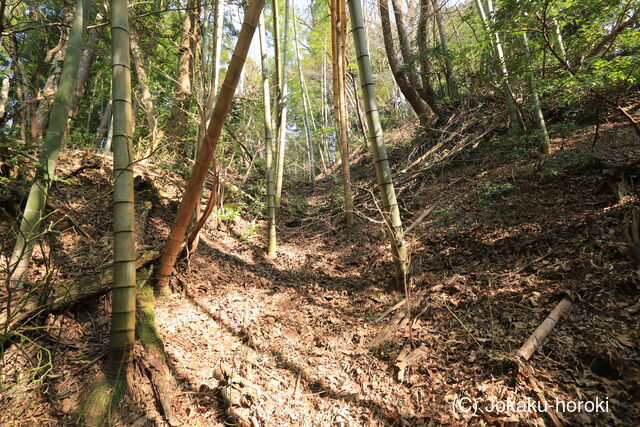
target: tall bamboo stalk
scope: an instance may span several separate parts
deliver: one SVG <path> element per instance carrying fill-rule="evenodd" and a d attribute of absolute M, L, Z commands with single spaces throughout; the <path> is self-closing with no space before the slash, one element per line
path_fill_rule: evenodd
<path fill-rule="evenodd" d="M 276 165 L 275 202 L 276 216 L 279 216 L 281 204 L 281 197 L 283 181 L 284 167 L 284 162 L 286 143 L 286 122 L 288 103 L 288 43 L 289 39 L 288 35 L 289 31 L 290 0 L 285 0 L 285 13 L 284 36 L 282 55 L 282 65 L 280 87 L 279 123 L 278 128 L 279 133 Z"/>
<path fill-rule="evenodd" d="M 214 43 L 213 77 L 213 100 L 214 102 L 218 92 L 220 71 L 220 63 L 222 43 L 222 32 L 224 24 L 224 18 L 225 0 L 217 0 L 214 15 L 214 34 L 215 38 Z"/>
<path fill-rule="evenodd" d="M 201 189 L 213 158 L 216 147 L 220 137 L 225 119 L 229 110 L 238 81 L 264 4 L 264 0 L 251 0 L 245 12 L 243 24 L 223 82 L 202 144 L 198 150 L 192 173 L 186 187 L 175 218 L 163 250 L 155 276 L 156 281 L 155 285 L 158 292 L 163 293 L 168 292 L 168 282 L 171 275 L 186 233 L 188 225 Z"/>
<path fill-rule="evenodd" d="M 349 0 L 349 6 L 352 31 L 358 65 L 361 87 L 363 94 L 369 130 L 369 138 L 376 168 L 376 173 L 383 204 L 383 216 L 389 228 L 393 261 L 396 277 L 396 285 L 401 288 L 406 284 L 406 280 L 409 269 L 409 259 L 399 210 L 394 188 L 390 166 L 384 141 L 382 128 L 379 115 L 371 65 L 363 17 L 361 0 Z"/>
<path fill-rule="evenodd" d="M 556 18 L 552 18 L 551 20 L 552 34 L 552 38 L 553 42 L 556 46 L 561 59 L 566 63 L 570 65 L 567 58 L 566 51 L 563 41 L 562 34 L 559 24 Z"/>
<path fill-rule="evenodd" d="M 70 33 L 70 37 L 57 91 L 53 103 L 37 170 L 23 213 L 19 231 L 10 262 L 11 276 L 12 280 L 21 280 L 26 272 L 30 261 L 35 242 L 40 229 L 50 183 L 55 174 L 56 165 L 64 135 L 67 131 L 68 121 L 73 105 L 74 90 L 83 50 L 83 42 L 90 11 L 90 0 L 78 0 L 76 4 L 76 10 Z"/>
<path fill-rule="evenodd" d="M 129 367 L 135 336 L 136 282 L 135 217 L 133 179 L 133 163 L 132 138 L 133 134 L 132 117 L 129 30 L 127 0 L 111 0 L 111 10 L 113 118 L 113 170 L 114 180 L 113 203 L 113 225 L 114 247 L 111 332 L 105 374 L 111 378 L 125 378 Z"/>
<path fill-rule="evenodd" d="M 488 17 L 481 0 L 475 0 L 478 11 L 486 31 L 491 36 L 491 41 L 496 57 L 498 74 L 501 76 L 501 84 L 507 108 L 511 121 L 511 127 L 513 131 L 520 132 L 523 128 L 509 79 L 509 74 L 506 63 L 503 49 L 499 34 L 490 27 L 490 18 Z"/>
<path fill-rule="evenodd" d="M 535 76 L 532 67 L 532 60 L 528 44 L 528 40 L 526 32 L 522 31 L 521 36 L 526 59 L 526 64 L 528 68 L 527 73 L 527 77 L 529 92 L 531 99 L 531 104 L 537 129 L 540 135 L 540 149 L 543 154 L 550 154 L 550 143 L 545 120 L 541 109 L 541 105 L 536 88 Z"/>
<path fill-rule="evenodd" d="M 348 118 L 346 106 L 347 102 L 346 95 L 346 6 L 343 0 L 332 0 L 331 5 L 332 17 L 331 22 L 332 36 L 334 107 L 336 118 L 336 127 L 339 141 L 339 145 L 341 156 L 341 165 L 343 184 L 343 190 L 345 217 L 345 222 L 348 227 L 352 227 L 354 223 L 354 216 L 353 199 L 350 178 L 350 157 L 348 127 Z"/>
<path fill-rule="evenodd" d="M 446 30 L 443 17 L 441 11 L 441 5 L 439 0 L 432 0 L 435 17 L 439 32 L 442 50 L 444 56 L 447 87 L 449 92 L 449 96 L 454 99 L 458 97 L 458 89 L 454 69 L 449 50 Z"/>
<path fill-rule="evenodd" d="M 309 113 L 307 106 L 303 75 L 299 50 L 299 44 L 296 19 L 295 8 L 293 8 L 292 12 L 294 35 L 294 43 L 300 86 L 301 97 L 303 102 L 303 123 L 307 145 L 309 166 L 309 179 L 312 183 L 315 177 L 314 156 L 314 151 L 310 132 Z"/>
<path fill-rule="evenodd" d="M 268 223 L 267 227 L 268 247 L 267 253 L 269 257 L 275 256 L 277 248 L 276 221 L 275 206 L 274 200 L 275 196 L 275 189 L 273 171 L 273 148 L 272 129 L 271 104 L 267 66 L 266 30 L 265 32 L 263 15 L 261 13 L 259 23 L 259 29 L 261 60 L 261 66 L 263 90 L 264 114 L 265 150 L 266 154 L 266 179 L 267 213 Z"/>
<path fill-rule="evenodd" d="M 278 150 L 279 127 L 280 123 L 279 117 L 280 111 L 280 101 L 282 90 L 282 85 L 280 45 L 280 34 L 279 17 L 278 0 L 272 0 L 273 37 L 274 41 L 274 61 L 275 75 L 274 79 L 275 83 L 275 99 L 276 113 L 275 122 L 274 147 Z"/>
<path fill-rule="evenodd" d="M 219 85 L 220 67 L 220 63 L 222 43 L 222 32 L 224 21 L 224 14 L 225 0 L 217 0 L 214 9 L 213 46 L 212 74 L 210 84 L 211 84 L 209 93 L 207 97 L 205 112 L 206 126 L 208 126 L 215 101 L 217 96 Z"/>

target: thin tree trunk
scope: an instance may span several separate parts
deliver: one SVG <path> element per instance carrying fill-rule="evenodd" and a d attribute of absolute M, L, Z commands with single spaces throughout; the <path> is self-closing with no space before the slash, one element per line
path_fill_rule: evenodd
<path fill-rule="evenodd" d="M 568 61 L 560 27 L 556 19 L 552 17 L 551 21 L 552 33 L 552 39 L 555 45 L 562 60 L 566 63 L 570 65 Z"/>
<path fill-rule="evenodd" d="M 540 149 L 543 154 L 550 154 L 550 143 L 545 121 L 540 102 L 536 88 L 535 77 L 532 67 L 532 61 L 530 51 L 528 45 L 528 40 L 526 32 L 522 32 L 521 36 L 528 68 L 527 75 L 528 85 L 535 122 L 540 136 Z"/>
<path fill-rule="evenodd" d="M 113 122 L 113 116 L 112 114 L 109 120 L 109 127 L 107 135 L 107 138 L 104 146 L 103 151 L 110 152 L 112 149 L 112 145 L 114 129 Z"/>
<path fill-rule="evenodd" d="M 438 0 L 432 0 L 435 17 L 439 32 L 445 63 L 447 87 L 448 88 L 449 96 L 455 100 L 458 96 L 458 89 L 453 64 L 451 60 L 448 44 L 447 36 L 443 17 L 442 17 L 440 1 Z"/>
<path fill-rule="evenodd" d="M 275 202 L 276 216 L 279 216 L 280 212 L 284 169 L 284 163 L 286 143 L 286 133 L 287 127 L 286 122 L 288 103 L 288 43 L 289 39 L 288 34 L 289 30 L 290 0 L 285 0 L 285 13 L 284 36 L 282 59 L 282 69 L 280 103 L 279 109 L 280 113 L 280 122 L 278 128 L 279 131 L 277 161 L 276 162 Z"/>
<path fill-rule="evenodd" d="M 214 37 L 215 35 L 214 46 L 213 71 L 213 79 L 212 86 L 213 88 L 211 102 L 209 109 L 211 111 L 217 95 L 219 86 L 220 68 L 220 63 L 222 44 L 222 32 L 224 24 L 224 18 L 225 0 L 217 0 L 214 15 Z"/>
<path fill-rule="evenodd" d="M 493 47 L 496 57 L 498 75 L 501 75 L 501 84 L 507 108 L 511 121 L 511 127 L 514 132 L 520 132 L 523 128 L 511 86 L 509 80 L 509 74 L 505 60 L 503 48 L 498 33 L 494 31 L 490 28 L 490 22 L 481 0 L 474 0 L 478 9 L 481 20 L 483 22 L 485 29 L 490 36 Z"/>
<path fill-rule="evenodd" d="M 398 42 L 400 49 L 402 60 L 402 67 L 405 71 L 412 86 L 419 94 L 422 92 L 422 85 L 420 80 L 416 71 L 416 67 L 413 66 L 411 59 L 413 56 L 409 44 L 409 40 L 407 32 L 407 26 L 404 21 L 404 14 L 402 11 L 399 0 L 391 0 L 395 19 L 398 36 Z"/>
<path fill-rule="evenodd" d="M 185 133 L 188 129 L 189 113 L 192 97 L 192 75 L 194 59 L 195 47 L 200 34 L 198 30 L 199 11 L 196 5 L 196 0 L 188 0 L 183 22 L 181 39 L 180 44 L 176 93 L 174 97 L 170 116 L 166 126 L 165 132 L 172 141 L 182 148 L 182 151 L 186 154 L 192 151 L 190 146 L 185 139 Z"/>
<path fill-rule="evenodd" d="M 334 106 L 336 117 L 336 123 L 339 136 L 339 144 L 341 156 L 345 218 L 347 227 L 352 227 L 355 221 L 354 214 L 353 198 L 350 177 L 350 156 L 348 126 L 348 118 L 346 106 L 346 14 L 346 6 L 343 0 L 332 0 L 332 40 L 334 47 L 333 69 L 334 89 Z"/>
<path fill-rule="evenodd" d="M 327 118 L 327 113 L 326 100 L 327 96 L 326 67 L 326 41 L 327 40 L 323 39 L 322 62 L 321 87 L 321 103 L 322 107 L 321 112 L 321 125 L 326 125 L 328 121 Z"/>
<path fill-rule="evenodd" d="M 409 263 L 408 252 L 404 236 L 400 214 L 393 183 L 378 110 L 375 90 L 362 13 L 361 0 L 349 0 L 349 5 L 352 30 L 360 77 L 369 129 L 369 136 L 375 164 L 377 178 L 383 203 L 383 215 L 389 229 L 393 262 L 396 275 L 396 285 L 400 288 L 407 285 L 408 280 Z"/>
<path fill-rule="evenodd" d="M 367 138 L 368 130 L 366 123 L 363 117 L 363 113 L 360 101 L 357 94 L 357 87 L 356 80 L 352 73 L 348 73 L 352 84 L 352 95 L 355 108 L 363 139 L 365 143 Z"/>
<path fill-rule="evenodd" d="M 105 372 L 110 379 L 125 380 L 129 370 L 135 338 L 136 284 L 136 250 L 133 178 L 133 164 L 132 139 L 133 135 L 132 118 L 130 56 L 128 9 L 126 0 L 111 0 L 112 68 L 113 114 L 113 170 L 114 180 L 113 203 L 113 228 L 114 248 L 111 328 Z"/>
<path fill-rule="evenodd" d="M 431 76 L 431 66 L 428 51 L 428 37 L 427 24 L 430 13 L 431 5 L 430 0 L 420 0 L 420 15 L 418 24 L 416 41 L 418 48 L 421 67 L 421 75 L 423 91 L 423 99 L 430 105 L 432 110 L 438 117 L 441 121 L 443 118 L 443 114 L 440 106 L 440 102 L 439 98 L 435 92 Z"/>
<path fill-rule="evenodd" d="M 26 144 L 28 143 L 27 136 L 31 134 L 27 131 L 30 125 L 29 114 L 30 110 L 29 106 L 29 94 L 24 68 L 19 56 L 17 39 L 15 35 L 12 35 L 8 49 L 13 63 L 14 79 L 16 86 L 16 98 L 20 104 L 19 106 L 18 115 L 20 126 L 20 139 Z"/>
<path fill-rule="evenodd" d="M 40 161 L 23 213 L 19 231 L 11 258 L 10 265 L 12 270 L 11 279 L 16 280 L 22 280 L 30 261 L 35 242 L 38 236 L 51 180 L 54 175 L 61 145 L 68 126 L 69 117 L 71 113 L 75 83 L 82 53 L 83 39 L 89 16 L 90 0 L 77 0 L 75 17 L 72 23 L 68 47 L 53 105 L 44 141 L 41 152 Z"/>
<path fill-rule="evenodd" d="M 73 111 L 73 115 L 77 114 L 80 102 L 85 92 L 94 56 L 96 45 L 99 38 L 98 28 L 92 28 L 89 32 L 89 36 L 85 45 L 80 64 L 74 92 Z"/>
<path fill-rule="evenodd" d="M 379 6 L 385 49 L 390 67 L 397 84 L 402 93 L 423 125 L 429 125 L 432 112 L 430 108 L 420 95 L 416 89 L 411 83 L 406 71 L 400 64 L 395 50 L 390 21 L 387 0 L 379 0 Z"/>
<path fill-rule="evenodd" d="M 306 96 L 304 88 L 304 77 L 303 75 L 299 50 L 299 46 L 295 8 L 294 8 L 292 12 L 294 35 L 294 43 L 300 86 L 301 95 L 303 103 L 303 109 L 304 113 L 303 118 L 303 123 L 307 145 L 309 168 L 309 180 L 313 182 L 315 175 L 315 168 L 314 153 L 310 131 L 309 116 L 309 111 L 307 107 Z"/>
<path fill-rule="evenodd" d="M 104 135 L 107 131 L 110 124 L 112 111 L 112 102 L 110 98 L 105 107 L 102 114 L 99 126 L 96 132 L 96 136 L 94 141 L 94 145 L 100 147 Z"/>
<path fill-rule="evenodd" d="M 223 83 L 203 142 L 198 152 L 191 176 L 187 184 L 172 227 L 162 252 L 161 258 L 155 275 L 157 292 L 168 293 L 168 282 L 176 262 L 190 219 L 213 157 L 222 129 L 224 121 L 230 108 L 234 92 L 239 79 L 264 2 L 264 0 L 251 0 L 245 12 L 244 21 Z"/>
<path fill-rule="evenodd" d="M 270 258 L 276 255 L 277 247 L 275 200 L 275 189 L 273 169 L 273 145 L 272 130 L 271 103 L 267 65 L 266 31 L 265 31 L 263 15 L 260 14 L 259 29 L 261 60 L 261 66 L 263 90 L 264 114 L 265 150 L 266 154 L 266 182 L 267 216 L 268 220 L 267 233 L 268 247 L 267 254 Z"/>
<path fill-rule="evenodd" d="M 149 80 L 144 66 L 144 62 L 139 44 L 137 31 L 133 27 L 130 36 L 130 42 L 131 54 L 137 77 L 137 83 L 139 87 L 141 97 L 141 101 L 150 135 L 149 145 L 144 156 L 150 155 L 157 147 L 163 136 L 163 131 L 158 127 L 155 112 L 153 100 L 149 85 Z"/>
<path fill-rule="evenodd" d="M 6 111 L 6 106 L 8 99 L 9 92 L 10 86 L 10 80 L 9 76 L 5 76 L 2 80 L 2 84 L 0 90 L 0 117 L 3 117 Z"/>
<path fill-rule="evenodd" d="M 45 61 L 50 61 L 52 65 L 48 76 L 44 86 L 38 95 L 41 100 L 38 104 L 33 115 L 30 130 L 30 137 L 32 142 L 36 142 L 41 139 L 47 126 L 48 114 L 49 116 L 52 97 L 57 93 L 58 83 L 62 70 L 62 62 L 65 58 L 66 49 L 69 34 L 65 28 L 62 28 L 59 43 L 49 52 Z"/>

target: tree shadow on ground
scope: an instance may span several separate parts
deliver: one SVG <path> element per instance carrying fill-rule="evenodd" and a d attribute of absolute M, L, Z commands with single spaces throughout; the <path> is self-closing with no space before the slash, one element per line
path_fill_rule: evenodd
<path fill-rule="evenodd" d="M 321 396 L 351 404 L 355 404 L 364 408 L 369 409 L 376 418 L 385 425 L 396 425 L 399 421 L 398 415 L 403 416 L 402 414 L 397 414 L 371 399 L 359 399 L 357 394 L 337 391 L 322 378 L 316 378 L 302 366 L 288 359 L 278 350 L 254 344 L 250 346 L 247 342 L 245 332 L 238 332 L 238 328 L 229 324 L 219 315 L 213 313 L 193 295 L 186 291 L 185 296 L 186 300 L 200 311 L 219 324 L 231 335 L 238 339 L 246 349 L 250 349 L 262 355 L 273 359 L 277 368 L 289 371 L 290 373 L 299 378 L 303 387 L 310 393 L 317 394 Z M 408 416 L 404 418 L 412 418 Z"/>

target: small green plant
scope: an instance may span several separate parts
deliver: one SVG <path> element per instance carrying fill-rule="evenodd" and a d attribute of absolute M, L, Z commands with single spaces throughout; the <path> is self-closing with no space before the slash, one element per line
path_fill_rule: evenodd
<path fill-rule="evenodd" d="M 216 213 L 215 211 L 212 215 L 217 215 L 217 218 L 222 221 L 227 221 L 234 220 L 241 216 L 246 210 L 247 206 L 244 202 L 235 202 L 233 203 L 228 203 L 224 204 L 223 212 Z"/>
<path fill-rule="evenodd" d="M 496 199 L 500 197 L 504 199 L 506 195 L 515 192 L 519 191 L 519 187 L 512 183 L 484 183 L 480 188 L 476 190 L 476 194 L 478 198 L 478 204 L 483 205 L 491 203 L 491 201 Z"/>
<path fill-rule="evenodd" d="M 252 244 L 251 240 L 256 236 L 259 228 L 258 224 L 253 224 L 248 227 L 244 230 L 242 232 L 239 241 L 244 244 L 250 245 Z"/>
<path fill-rule="evenodd" d="M 299 196 L 293 196 L 290 201 L 290 210 L 292 214 L 299 217 L 304 216 L 307 211 L 309 207 L 307 200 L 303 197 Z"/>
<path fill-rule="evenodd" d="M 568 150 L 558 151 L 549 156 L 541 166 L 544 166 L 544 176 L 559 176 L 564 175 L 566 169 L 570 169 L 575 166 L 586 160 L 599 158 L 602 154 L 600 149 L 596 148 L 593 150 L 588 151 L 576 150 Z"/>
<path fill-rule="evenodd" d="M 451 225 L 455 219 L 456 213 L 457 215 L 457 210 L 454 205 L 449 205 L 444 207 L 432 210 L 434 215 L 441 218 L 435 222 L 436 225 L 445 226 Z"/>

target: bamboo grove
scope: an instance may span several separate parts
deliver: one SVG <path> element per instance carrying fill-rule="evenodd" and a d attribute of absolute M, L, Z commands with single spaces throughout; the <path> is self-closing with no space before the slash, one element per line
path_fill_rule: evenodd
<path fill-rule="evenodd" d="M 112 203 L 111 330 L 103 370 L 115 389 L 129 380 L 136 339 L 136 298 L 142 293 L 139 281 L 140 258 L 148 248 L 137 248 L 134 179 L 136 164 L 151 158 L 184 177 L 175 216 L 155 259 L 151 282 L 157 297 L 168 295 L 178 265 L 197 250 L 199 229 L 236 208 L 256 212 L 256 218 L 264 219 L 265 255 L 279 257 L 278 234 L 290 212 L 301 209 L 287 191 L 292 185 L 313 185 L 321 179 L 336 180 L 335 203 L 342 206 L 343 233 L 358 233 L 358 224 L 376 220 L 382 230 L 389 276 L 395 287 L 408 294 L 411 286 L 410 240 L 401 192 L 397 192 L 393 156 L 385 141 L 385 132 L 404 121 L 414 123 L 424 135 L 437 135 L 459 110 L 475 102 L 504 110 L 502 125 L 513 142 L 532 149 L 542 159 L 551 152 L 550 135 L 558 132 L 557 110 L 574 111 L 587 97 L 594 97 L 640 132 L 635 119 L 606 93 L 638 90 L 640 8 L 634 2 L 602 0 L 537 2 L 512 0 L 441 1 L 284 0 L 235 2 L 194 0 L 154 2 L 46 0 L 41 6 L 3 0 L 0 108 L 1 182 L 21 181 L 21 203 L 13 206 L 10 255 L 2 270 L 7 289 L 28 289 L 33 250 L 51 234 L 49 189 L 62 179 L 56 173 L 58 155 L 67 148 L 98 150 L 113 157 L 112 190 L 99 202 Z M 376 191 L 352 186 L 356 157 L 366 159 L 356 172 L 375 171 Z M 2 342 L 7 341 L 14 310 L 9 291 Z M 376 205 L 379 217 L 372 219 L 359 213 L 366 198 Z M 254 206 L 234 200 L 236 194 L 248 194 Z M 8 158 L 34 158 L 38 160 L 12 164 Z M 45 307 L 48 294 L 43 292 L 39 304 Z M 84 416 L 89 424 L 103 418 Z"/>

